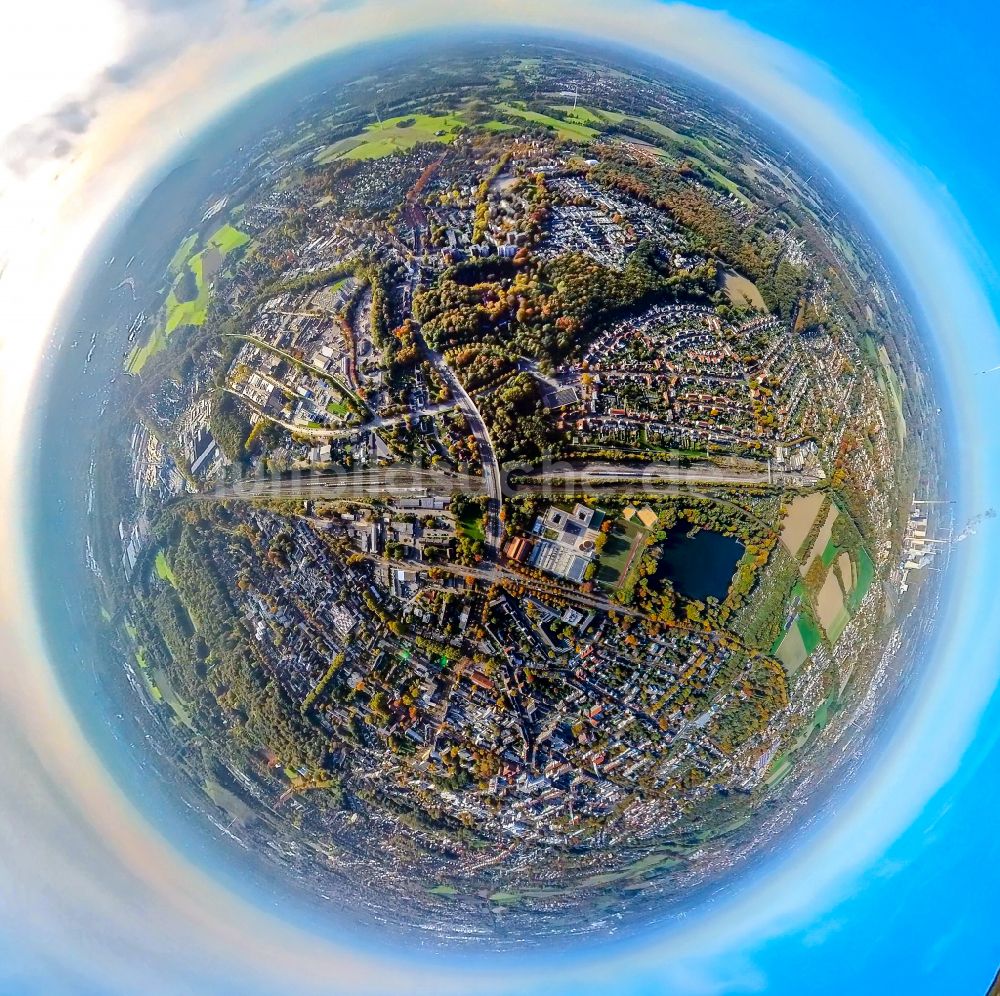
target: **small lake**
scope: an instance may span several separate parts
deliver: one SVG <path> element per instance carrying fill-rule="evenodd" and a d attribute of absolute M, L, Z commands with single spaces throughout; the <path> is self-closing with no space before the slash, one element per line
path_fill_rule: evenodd
<path fill-rule="evenodd" d="M 743 545 L 736 539 L 717 532 L 701 529 L 692 538 L 687 535 L 691 526 L 681 522 L 668 530 L 655 577 L 656 581 L 670 580 L 676 592 L 686 599 L 705 601 L 709 595 L 721 600 L 726 596 L 738 562 L 744 551 Z"/>

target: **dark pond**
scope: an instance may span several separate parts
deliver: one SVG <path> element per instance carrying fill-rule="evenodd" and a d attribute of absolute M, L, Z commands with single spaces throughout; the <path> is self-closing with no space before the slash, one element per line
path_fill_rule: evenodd
<path fill-rule="evenodd" d="M 714 531 L 700 530 L 692 538 L 687 535 L 691 527 L 684 522 L 668 529 L 655 578 L 658 582 L 670 579 L 676 592 L 687 599 L 705 601 L 709 595 L 722 600 L 726 595 L 737 564 L 744 551 L 744 546 L 736 539 Z"/>

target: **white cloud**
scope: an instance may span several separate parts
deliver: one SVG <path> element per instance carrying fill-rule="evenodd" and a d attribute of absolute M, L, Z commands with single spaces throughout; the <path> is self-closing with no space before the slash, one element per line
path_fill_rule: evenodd
<path fill-rule="evenodd" d="M 69 4 L 53 0 L 35 0 L 29 3 L 12 4 L 5 10 L 3 30 L 0 37 L 0 140 L 19 127 L 30 127 L 68 102 L 76 102 L 87 93 L 101 72 L 124 55 L 126 44 L 125 20 L 120 4 L 112 0 L 90 0 L 86 3 Z"/>

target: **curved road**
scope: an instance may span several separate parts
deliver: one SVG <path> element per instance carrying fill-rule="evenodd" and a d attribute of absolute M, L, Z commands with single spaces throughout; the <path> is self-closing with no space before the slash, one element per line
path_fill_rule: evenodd
<path fill-rule="evenodd" d="M 423 338 L 422 331 L 418 330 L 419 340 L 426 354 L 438 372 L 448 385 L 453 395 L 460 403 L 479 446 L 484 485 L 489 501 L 486 518 L 485 539 L 487 554 L 491 560 L 498 560 L 502 536 L 502 525 L 500 517 L 502 494 L 502 478 L 494 446 L 490 438 L 488 429 L 474 401 L 440 353 L 431 349 Z"/>

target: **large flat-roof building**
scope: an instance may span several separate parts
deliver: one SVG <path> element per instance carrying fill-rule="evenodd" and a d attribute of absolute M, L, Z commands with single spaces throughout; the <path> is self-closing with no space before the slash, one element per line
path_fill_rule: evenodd
<path fill-rule="evenodd" d="M 544 515 L 537 520 L 533 532 L 539 537 L 531 554 L 530 564 L 538 569 L 578 584 L 583 582 L 588 565 L 595 559 L 600 525 L 604 517 L 602 512 L 578 503 L 570 512 L 557 506 L 551 506 Z"/>

